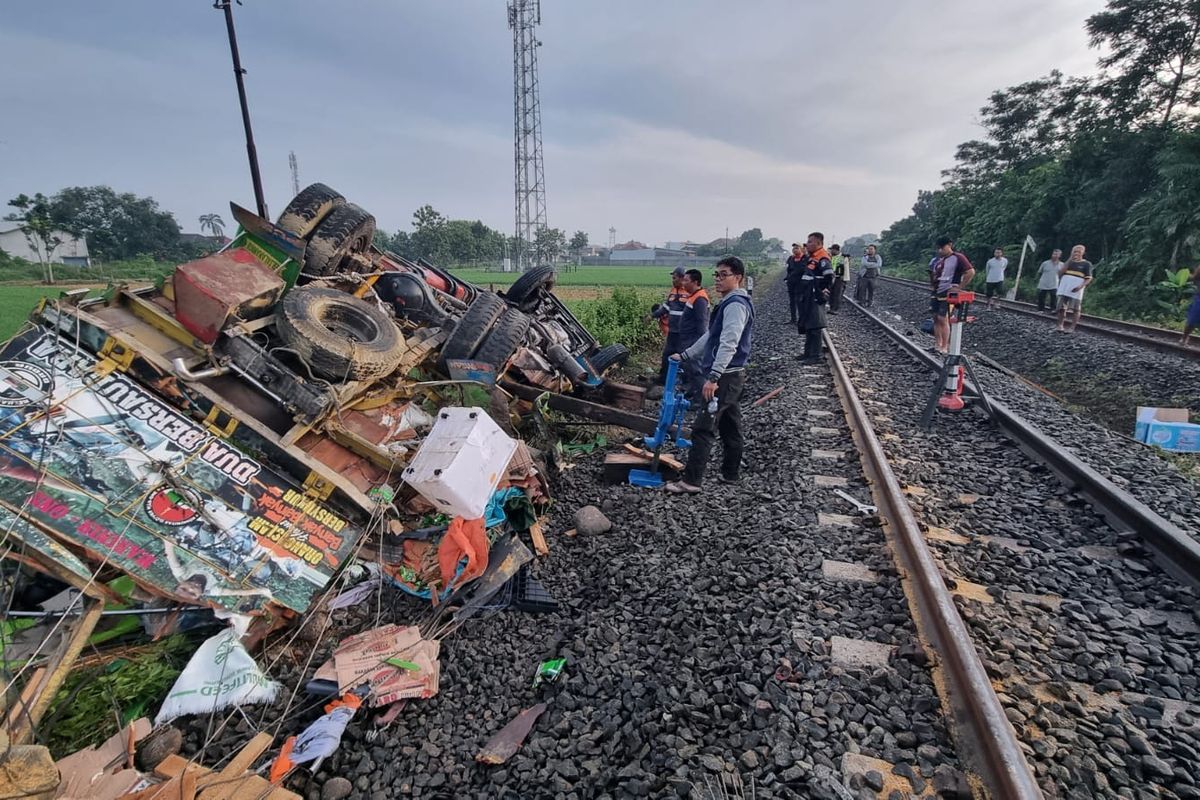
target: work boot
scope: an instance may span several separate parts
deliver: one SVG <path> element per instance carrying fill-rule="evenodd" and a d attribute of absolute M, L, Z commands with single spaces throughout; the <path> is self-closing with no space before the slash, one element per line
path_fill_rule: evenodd
<path fill-rule="evenodd" d="M 722 474 L 718 476 L 718 481 L 723 484 L 732 485 L 738 484 L 740 481 L 740 477 L 728 477 Z"/>
<path fill-rule="evenodd" d="M 683 480 L 678 480 L 666 484 L 664 488 L 668 493 L 675 494 L 696 494 L 701 493 L 702 489 L 698 486 L 693 485 Z"/>

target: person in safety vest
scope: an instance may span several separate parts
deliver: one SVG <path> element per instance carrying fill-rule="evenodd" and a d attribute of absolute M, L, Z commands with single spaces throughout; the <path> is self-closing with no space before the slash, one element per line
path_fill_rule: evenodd
<path fill-rule="evenodd" d="M 805 336 L 804 350 L 800 363 L 815 363 L 820 360 L 822 349 L 822 332 L 826 325 L 825 305 L 830 296 L 834 277 L 830 255 L 824 246 L 824 235 L 819 232 L 813 232 L 808 237 L 806 244 L 806 253 L 800 278 L 800 313 L 797 323 L 798 331 Z"/>
<path fill-rule="evenodd" d="M 668 357 L 680 350 L 678 337 L 679 323 L 683 313 L 683 301 L 684 293 L 682 287 L 686 271 L 681 264 L 671 272 L 672 287 L 666 296 L 664 303 L 653 306 L 651 315 L 659 321 L 660 328 L 665 338 L 660 363 L 660 368 L 658 380 L 660 384 L 665 382 Z"/>
<path fill-rule="evenodd" d="M 710 301 L 708 294 L 702 285 L 703 278 L 700 270 L 692 269 L 686 272 L 682 287 L 684 294 L 684 310 L 680 320 L 679 343 L 679 352 L 687 351 L 708 329 Z M 689 361 L 682 364 L 688 393 L 692 397 L 698 396 L 703 382 L 703 376 L 697 363 Z"/>

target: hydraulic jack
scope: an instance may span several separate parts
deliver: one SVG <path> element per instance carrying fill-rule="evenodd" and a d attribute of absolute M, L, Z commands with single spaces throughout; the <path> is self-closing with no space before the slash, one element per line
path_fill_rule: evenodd
<path fill-rule="evenodd" d="M 948 308 L 947 314 L 950 331 L 948 349 L 944 362 L 940 370 L 937 384 L 921 416 L 921 427 L 931 428 L 935 407 L 947 411 L 955 411 L 963 409 L 966 403 L 963 396 L 965 378 L 969 376 L 978 392 L 977 398 L 990 416 L 991 406 L 968 358 L 962 352 L 962 331 L 968 315 L 969 306 L 975 299 L 975 293 L 958 290 L 949 292 L 947 296 Z"/>
<path fill-rule="evenodd" d="M 639 469 L 631 470 L 629 474 L 629 484 L 636 486 L 650 488 L 662 487 L 664 481 L 659 470 L 661 449 L 670 439 L 673 430 L 675 435 L 674 444 L 677 448 L 686 449 L 691 447 L 691 441 L 683 437 L 683 424 L 686 413 L 691 404 L 685 395 L 686 388 L 681 386 L 679 372 L 682 366 L 681 362 L 668 359 L 668 367 L 664 389 L 663 401 L 654 435 L 644 438 L 645 446 L 654 452 L 650 470 Z"/>

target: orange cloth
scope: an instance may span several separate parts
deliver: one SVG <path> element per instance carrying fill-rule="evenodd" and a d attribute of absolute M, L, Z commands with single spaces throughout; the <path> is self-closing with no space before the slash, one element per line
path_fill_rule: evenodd
<path fill-rule="evenodd" d="M 467 564 L 459 579 L 459 583 L 465 583 L 482 575 L 488 564 L 489 543 L 486 536 L 483 518 L 465 520 L 456 516 L 451 522 L 438 547 L 438 560 L 442 578 L 446 588 L 451 588 L 459 561 L 465 555 L 467 559 Z"/>

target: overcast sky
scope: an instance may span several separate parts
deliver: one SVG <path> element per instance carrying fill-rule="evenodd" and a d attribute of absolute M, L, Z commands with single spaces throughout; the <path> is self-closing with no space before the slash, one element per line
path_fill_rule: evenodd
<path fill-rule="evenodd" d="M 990 92 L 1059 69 L 1071 75 L 1092 72 L 1094 61 L 1081 26 L 1104 0 L 844 0 L 840 2 L 781 0 L 544 0 L 539 53 L 549 224 L 604 244 L 611 224 L 621 241 L 707 240 L 755 226 L 788 242 L 815 228 L 843 237 L 880 230 L 909 211 L 918 189 L 936 187 L 957 143 L 978 135 L 977 112 Z M 323 180 L 375 214 L 383 229 L 410 228 L 412 210 L 427 202 L 448 216 L 481 220 L 508 233 L 513 230 L 512 41 L 502 0 L 249 0 L 235 9 L 260 162 L 272 215 L 291 197 L 288 151 L 298 154 L 301 183 Z M 40 0 L 4 4 L 0 33 L 0 204 L 19 194 L 97 183 L 155 198 L 191 232 L 201 213 L 228 213 L 228 201 L 254 206 L 222 14 L 207 0 Z"/>

